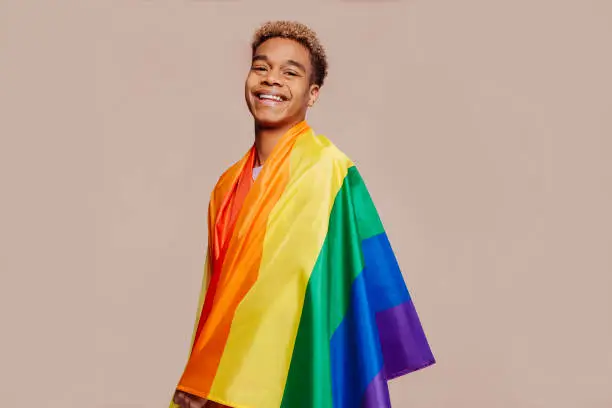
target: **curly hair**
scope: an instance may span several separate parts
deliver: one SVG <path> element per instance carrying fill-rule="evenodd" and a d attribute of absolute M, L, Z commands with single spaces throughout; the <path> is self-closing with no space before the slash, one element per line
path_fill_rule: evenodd
<path fill-rule="evenodd" d="M 307 26 L 299 22 L 282 20 L 280 21 L 271 21 L 264 24 L 255 32 L 252 43 L 252 50 L 253 54 L 260 45 L 267 40 L 279 37 L 293 40 L 303 45 L 309 50 L 313 72 L 311 81 L 317 85 L 322 86 L 327 74 L 328 65 L 325 51 L 318 39 L 315 32 Z"/>

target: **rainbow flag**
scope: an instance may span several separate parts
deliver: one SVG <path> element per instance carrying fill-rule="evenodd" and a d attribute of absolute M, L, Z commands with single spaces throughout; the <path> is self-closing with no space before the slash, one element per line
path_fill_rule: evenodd
<path fill-rule="evenodd" d="M 381 221 L 363 180 L 354 164 L 324 136 L 316 135 L 306 122 L 301 122 L 285 134 L 277 144 L 256 180 L 252 178 L 255 147 L 222 175 L 212 193 L 209 208 L 209 238 L 205 273 L 188 360 L 177 389 L 232 407 L 243 408 L 390 408 L 387 380 L 433 365 L 435 361 Z"/>

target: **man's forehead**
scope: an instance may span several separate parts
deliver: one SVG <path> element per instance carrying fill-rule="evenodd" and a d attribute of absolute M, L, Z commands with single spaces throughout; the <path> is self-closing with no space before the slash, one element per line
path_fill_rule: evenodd
<path fill-rule="evenodd" d="M 252 58 L 252 61 L 262 61 L 273 64 L 283 64 L 292 65 L 302 69 L 302 70 L 306 71 L 309 64 L 309 55 L 307 50 L 301 52 L 297 50 L 293 51 L 289 49 L 270 48 L 266 48 L 259 46 Z"/>
<path fill-rule="evenodd" d="M 262 43 L 255 51 L 255 55 L 265 56 L 268 59 L 290 59 L 298 61 L 309 58 L 309 52 L 307 48 L 298 42 L 290 39 L 280 38 L 272 38 Z"/>
<path fill-rule="evenodd" d="M 307 71 L 308 63 L 304 62 L 301 62 L 291 58 L 272 59 L 268 58 L 265 54 L 255 54 L 252 59 L 254 61 L 263 61 L 269 63 L 282 65 L 283 64 L 295 66 L 299 68 L 304 71 Z"/>

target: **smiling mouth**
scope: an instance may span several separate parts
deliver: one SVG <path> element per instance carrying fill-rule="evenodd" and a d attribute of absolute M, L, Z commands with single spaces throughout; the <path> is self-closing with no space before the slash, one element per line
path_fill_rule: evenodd
<path fill-rule="evenodd" d="M 263 93 L 256 93 L 256 97 L 261 101 L 270 102 L 283 102 L 287 100 L 288 99 L 280 95 L 276 95 L 262 92 Z"/>

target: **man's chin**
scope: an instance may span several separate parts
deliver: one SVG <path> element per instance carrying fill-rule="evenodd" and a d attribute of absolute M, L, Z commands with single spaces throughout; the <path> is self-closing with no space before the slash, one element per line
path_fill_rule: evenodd
<path fill-rule="evenodd" d="M 281 127 L 285 126 L 288 121 L 286 117 L 273 117 L 261 115 L 262 116 L 254 115 L 254 119 L 256 127 L 263 129 L 272 129 Z"/>

